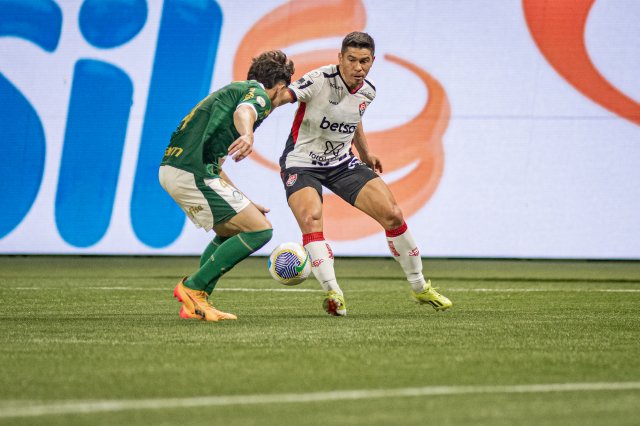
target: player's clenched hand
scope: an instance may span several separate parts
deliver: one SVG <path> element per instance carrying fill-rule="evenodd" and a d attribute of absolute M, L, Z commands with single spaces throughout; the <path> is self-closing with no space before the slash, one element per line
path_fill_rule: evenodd
<path fill-rule="evenodd" d="M 361 159 L 364 163 L 368 165 L 371 169 L 382 174 L 383 170 L 382 164 L 379 158 L 379 157 L 374 154 L 369 153 L 366 157 Z"/>
<path fill-rule="evenodd" d="M 237 162 L 240 161 L 250 155 L 252 151 L 253 141 L 253 135 L 242 135 L 231 144 L 228 149 L 228 155 L 232 156 L 233 160 Z"/>

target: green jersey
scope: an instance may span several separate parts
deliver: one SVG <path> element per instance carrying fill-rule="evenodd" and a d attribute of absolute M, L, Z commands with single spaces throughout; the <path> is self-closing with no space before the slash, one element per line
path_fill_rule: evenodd
<path fill-rule="evenodd" d="M 237 107 L 242 104 L 252 105 L 258 115 L 253 127 L 254 131 L 268 115 L 271 111 L 271 102 L 262 85 L 254 80 L 234 82 L 212 93 L 200 102 L 181 122 L 177 129 L 172 135 L 169 145 L 165 151 L 161 165 L 169 165 L 192 173 L 197 176 L 204 178 L 213 178 L 218 177 L 222 163 L 227 154 L 229 146 L 240 136 L 234 124 L 233 115 Z"/>

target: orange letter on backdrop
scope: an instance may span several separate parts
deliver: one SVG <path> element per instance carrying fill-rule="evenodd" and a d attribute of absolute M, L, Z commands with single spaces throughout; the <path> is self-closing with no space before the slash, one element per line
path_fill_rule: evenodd
<path fill-rule="evenodd" d="M 393 55 L 384 55 L 385 59 L 413 72 L 427 88 L 428 96 L 423 108 L 412 120 L 397 127 L 383 131 L 367 133 L 367 139 L 372 151 L 380 156 L 387 171 L 394 171 L 412 165 L 407 174 L 396 181 L 388 183 L 407 218 L 422 208 L 434 193 L 439 183 L 444 168 L 444 154 L 442 139 L 450 118 L 450 108 L 446 94 L 441 84 L 421 68 Z M 338 0 L 311 2 L 300 0 L 292 0 L 267 14 L 249 30 L 240 44 L 234 61 L 234 80 L 244 80 L 252 57 L 263 51 L 277 48 L 281 49 L 299 42 L 330 37 L 341 37 L 352 31 L 363 31 L 366 23 L 366 14 L 362 1 Z M 344 201 L 331 193 L 324 197 L 325 234 L 332 240 L 351 240 L 368 236 L 382 231 L 380 225 L 355 208 L 344 209 Z M 332 49 L 318 50 L 291 56 L 297 71 L 295 79 L 311 70 L 336 61 L 339 47 Z M 279 166 L 254 151 L 250 158 L 266 167 L 279 172 Z"/>
<path fill-rule="evenodd" d="M 523 0 L 523 6 L 526 20 L 533 38 L 544 56 L 557 72 L 581 93 L 610 111 L 640 126 L 640 104 L 618 90 L 602 76 L 589 58 L 584 38 L 585 28 L 588 15 L 595 0 Z"/>

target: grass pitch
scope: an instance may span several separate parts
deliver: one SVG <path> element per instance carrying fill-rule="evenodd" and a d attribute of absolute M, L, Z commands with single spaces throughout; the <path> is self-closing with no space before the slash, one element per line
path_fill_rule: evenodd
<path fill-rule="evenodd" d="M 573 424 L 632 425 L 640 420 L 640 262 L 425 260 L 425 272 L 455 305 L 446 313 L 413 304 L 399 266 L 391 259 L 336 259 L 336 270 L 347 299 L 349 317 L 331 318 L 322 311 L 319 285 L 313 278 L 289 290 L 270 279 L 264 258 L 249 258 L 221 280 L 214 294 L 215 306 L 239 316 L 236 322 L 208 323 L 178 319 L 179 304 L 170 296 L 178 278 L 197 267 L 197 258 L 45 257 L 0 257 L 0 424 L 105 424 L 218 424 L 231 425 L 334 424 L 351 425 L 467 424 L 515 425 Z"/>

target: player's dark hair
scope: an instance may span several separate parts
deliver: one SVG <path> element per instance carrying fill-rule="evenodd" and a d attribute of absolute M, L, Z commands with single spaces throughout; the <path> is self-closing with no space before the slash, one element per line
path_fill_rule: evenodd
<path fill-rule="evenodd" d="M 370 49 L 372 56 L 375 56 L 375 43 L 372 37 L 368 33 L 360 32 L 352 32 L 345 36 L 342 42 L 341 53 L 344 54 L 349 47 L 364 49 Z"/>
<path fill-rule="evenodd" d="M 288 86 L 291 82 L 291 78 L 295 71 L 294 65 L 292 61 L 288 59 L 285 53 L 279 50 L 274 50 L 261 53 L 260 55 L 253 59 L 247 75 L 247 80 L 255 80 L 261 83 L 268 89 L 272 88 L 278 83 L 282 81 Z"/>

